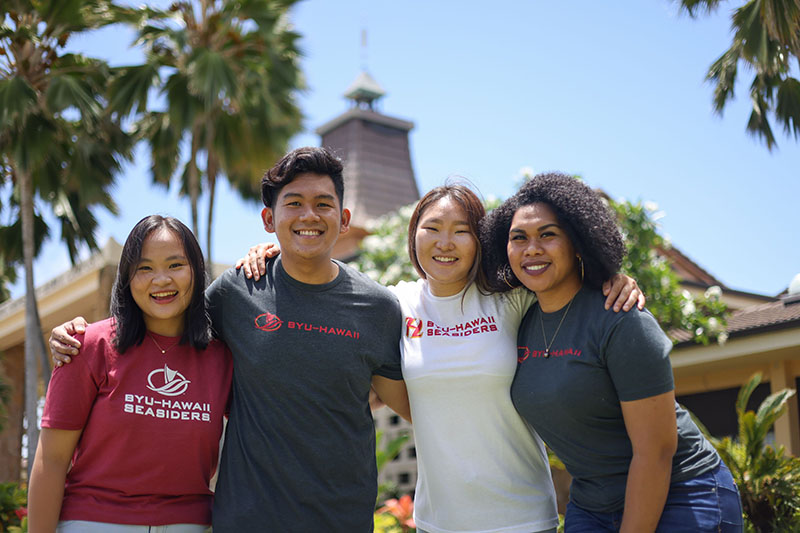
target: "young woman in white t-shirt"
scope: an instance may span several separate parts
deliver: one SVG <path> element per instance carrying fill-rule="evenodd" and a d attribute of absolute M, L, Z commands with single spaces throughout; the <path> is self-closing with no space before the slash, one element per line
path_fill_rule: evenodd
<path fill-rule="evenodd" d="M 427 193 L 418 203 L 410 219 L 408 245 L 410 258 L 421 279 L 414 282 L 403 282 L 392 288 L 403 309 L 402 366 L 410 403 L 417 456 L 418 477 L 415 499 L 415 520 L 418 531 L 432 533 L 460 531 L 517 533 L 556 532 L 558 521 L 555 496 L 544 446 L 538 436 L 523 422 L 511 403 L 510 388 L 517 365 L 516 337 L 522 317 L 535 300 L 529 291 L 517 290 L 502 295 L 488 294 L 481 264 L 477 225 L 486 212 L 475 192 L 460 184 L 440 186 Z M 642 295 L 631 278 L 617 275 L 605 305 L 628 311 Z M 264 275 L 264 256 L 278 251 L 270 245 L 258 245 L 236 266 L 243 266 L 247 277 Z"/>

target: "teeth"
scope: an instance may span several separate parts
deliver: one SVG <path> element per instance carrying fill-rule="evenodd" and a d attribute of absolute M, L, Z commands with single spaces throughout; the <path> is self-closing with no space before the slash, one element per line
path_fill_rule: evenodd
<path fill-rule="evenodd" d="M 434 256 L 434 260 L 441 262 L 453 262 L 457 260 L 457 259 L 452 257 L 448 257 Z"/>
<path fill-rule="evenodd" d="M 321 234 L 321 232 L 316 230 L 299 230 L 296 232 L 300 235 L 309 236 L 315 236 Z"/>
<path fill-rule="evenodd" d="M 540 264 L 538 265 L 532 265 L 524 267 L 525 270 L 534 271 L 538 271 L 543 269 L 549 265 L 545 264 Z"/>
<path fill-rule="evenodd" d="M 173 296 L 177 294 L 177 291 L 167 291 L 163 292 L 153 293 L 150 295 L 155 298 L 163 298 Z"/>

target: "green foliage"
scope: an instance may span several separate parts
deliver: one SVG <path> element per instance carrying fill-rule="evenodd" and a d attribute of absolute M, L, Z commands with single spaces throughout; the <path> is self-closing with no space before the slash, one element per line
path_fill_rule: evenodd
<path fill-rule="evenodd" d="M 383 432 L 376 429 L 376 466 L 379 473 L 386 464 L 395 458 L 400 452 L 402 448 L 409 438 L 408 434 L 404 433 L 390 440 L 383 445 Z M 379 485 L 378 490 L 378 501 L 381 501 L 391 495 L 395 495 L 397 491 L 397 487 L 392 483 L 386 482 Z"/>
<path fill-rule="evenodd" d="M 721 291 L 718 287 L 712 287 L 701 297 L 695 297 L 680 288 L 680 280 L 667 259 L 660 251 L 669 249 L 670 245 L 657 231 L 655 205 L 609 200 L 610 207 L 617 213 L 627 248 L 627 255 L 622 266 L 622 272 L 636 279 L 647 298 L 647 306 L 665 330 L 679 329 L 689 332 L 697 343 L 708 344 L 713 337 L 722 341 L 726 340 L 725 330 L 727 307 L 720 299 Z"/>
<path fill-rule="evenodd" d="M 385 286 L 394 285 L 401 281 L 410 281 L 419 278 L 407 253 L 407 232 L 409 220 L 415 206 L 409 205 L 402 207 L 396 211 L 382 216 L 373 221 L 368 228 L 370 235 L 363 239 L 360 245 L 361 253 L 352 264 L 361 271 L 377 282 Z"/>
<path fill-rule="evenodd" d="M 708 439 L 712 442 L 725 463 L 730 469 L 739 488 L 748 531 L 763 533 L 778 531 L 800 531 L 800 476 L 800 459 L 786 454 L 783 446 L 775 448 L 766 443 L 768 433 L 777 419 L 785 413 L 788 400 L 795 394 L 795 390 L 785 389 L 772 394 L 762 402 L 757 411 L 747 411 L 746 406 L 752 393 L 761 381 L 761 373 L 756 373 L 740 390 L 736 404 L 738 423 L 738 434 L 735 439 L 728 437 L 720 439 L 711 436 L 699 421 L 694 419 Z"/>
<path fill-rule="evenodd" d="M 800 83 L 793 75 L 800 60 L 800 3 L 796 0 L 749 0 L 731 13 L 733 39 L 730 46 L 709 68 L 706 79 L 714 85 L 713 103 L 716 112 L 721 114 L 729 101 L 733 99 L 740 63 L 747 67 L 744 71 L 754 73 L 750 88 L 751 112 L 746 128 L 747 132 L 762 139 L 770 150 L 777 145 L 770 121 L 770 115 L 783 125 L 785 132 L 797 140 L 800 135 Z M 714 11 L 720 4 L 720 0 L 680 0 L 681 8 L 693 17 Z"/>
<path fill-rule="evenodd" d="M 111 109 L 122 115 L 139 114 L 136 127 L 138 134 L 149 145 L 154 183 L 167 185 L 175 178 L 181 182 L 180 193 L 190 199 L 192 228 L 198 236 L 198 203 L 201 192 L 206 191 L 208 200 L 206 246 L 208 264 L 210 259 L 215 189 L 218 178 L 225 178 L 247 200 L 260 199 L 260 177 L 285 151 L 290 137 L 301 130 L 301 114 L 296 101 L 296 92 L 304 87 L 299 65 L 298 35 L 287 20 L 288 9 L 298 0 L 242 0 L 235 2 L 203 2 L 183 0 L 171 4 L 166 11 L 138 7 L 128 13 L 128 22 L 138 31 L 136 43 L 144 48 L 147 58 L 146 64 L 116 69 L 109 99 Z M 148 99 L 154 87 L 166 98 L 167 112 L 148 111 Z"/>
<path fill-rule="evenodd" d="M 27 497 L 27 491 L 19 486 L 17 483 L 5 483 L 0 485 L 0 531 L 5 531 L 19 533 L 27 531 L 27 511 L 26 507 Z"/>

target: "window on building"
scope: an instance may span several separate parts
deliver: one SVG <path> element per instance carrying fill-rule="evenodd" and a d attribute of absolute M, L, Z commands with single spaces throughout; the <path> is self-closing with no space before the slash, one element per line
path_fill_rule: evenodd
<path fill-rule="evenodd" d="M 389 425 L 394 426 L 396 426 L 400 424 L 400 417 L 397 415 L 392 415 L 389 419 Z"/>
<path fill-rule="evenodd" d="M 416 448 L 413 446 L 409 448 L 408 453 L 408 457 L 411 458 L 416 458 L 417 454 L 416 453 Z"/>
<path fill-rule="evenodd" d="M 399 474 L 398 479 L 398 483 L 401 484 L 406 484 L 410 482 L 410 474 L 405 472 Z"/>

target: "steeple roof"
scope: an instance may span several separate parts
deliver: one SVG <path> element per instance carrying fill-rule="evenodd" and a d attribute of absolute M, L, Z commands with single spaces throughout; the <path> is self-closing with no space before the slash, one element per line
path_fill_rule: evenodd
<path fill-rule="evenodd" d="M 360 107 L 365 107 L 371 109 L 373 102 L 386 94 L 384 90 L 367 72 L 362 70 L 344 93 L 345 97 L 355 102 Z"/>

